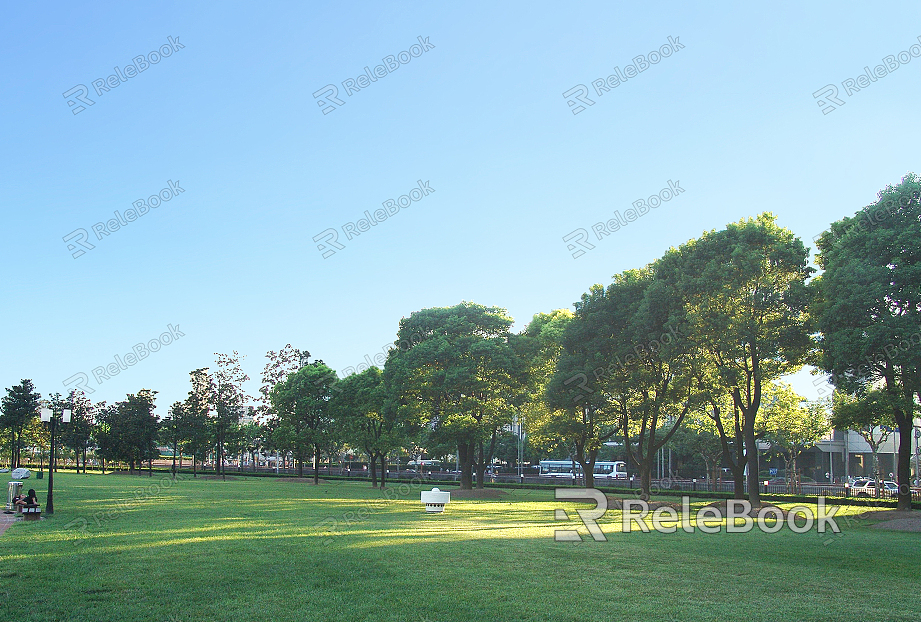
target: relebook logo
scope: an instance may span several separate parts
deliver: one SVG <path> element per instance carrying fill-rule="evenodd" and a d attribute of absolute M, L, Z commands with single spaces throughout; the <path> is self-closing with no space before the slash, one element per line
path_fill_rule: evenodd
<path fill-rule="evenodd" d="M 149 340 L 146 344 L 142 342 L 135 345 L 130 353 L 121 356 L 117 354 L 113 356 L 113 362 L 92 369 L 93 376 L 99 385 L 146 358 L 153 352 L 158 352 L 161 348 L 169 345 L 186 334 L 179 330 L 179 325 L 168 324 L 167 330 L 154 339 Z M 96 392 L 89 386 L 89 376 L 83 372 L 79 372 L 63 381 L 63 385 L 82 391 L 87 394 Z"/>
<path fill-rule="evenodd" d="M 388 55 L 381 60 L 383 64 L 377 65 L 372 69 L 368 66 L 364 66 L 364 72 L 354 78 L 348 78 L 341 83 L 346 96 L 351 97 L 353 93 L 357 93 L 371 84 L 395 71 L 402 65 L 407 65 L 413 58 L 417 58 L 436 46 L 429 42 L 429 37 L 417 36 L 418 43 L 410 46 L 408 50 L 395 55 Z M 324 115 L 328 114 L 337 108 L 343 106 L 346 102 L 339 98 L 339 89 L 335 84 L 330 84 L 312 94 Z"/>
<path fill-rule="evenodd" d="M 347 241 L 358 236 L 397 214 L 402 209 L 408 208 L 413 202 L 421 201 L 425 196 L 436 191 L 430 185 L 430 181 L 417 180 L 417 186 L 397 199 L 388 199 L 382 203 L 383 207 L 376 209 L 372 215 L 368 210 L 364 210 L 365 217 L 353 222 L 347 222 L 341 227 Z M 339 241 L 337 229 L 330 228 L 312 237 L 324 260 L 346 247 Z"/>
<path fill-rule="evenodd" d="M 877 65 L 871 70 L 869 66 L 864 66 L 864 72 L 853 78 L 848 78 L 840 83 L 846 96 L 851 96 L 861 90 L 869 87 L 880 79 L 892 73 L 902 66 L 908 64 L 912 58 L 921 58 L 921 36 L 918 37 L 919 44 L 913 44 L 906 50 L 884 57 L 881 64 Z M 829 84 L 814 92 L 813 96 L 824 116 L 847 103 L 838 97 L 839 93 L 838 88 L 833 84 Z"/>
<path fill-rule="evenodd" d="M 785 527 L 796 534 L 807 533 L 817 526 L 818 533 L 823 534 L 830 528 L 832 533 L 840 533 L 840 529 L 834 517 L 840 506 L 826 507 L 825 497 L 819 497 L 815 512 L 810 506 L 798 505 L 786 510 L 770 505 L 762 506 L 753 517 L 750 501 L 733 499 L 727 500 L 724 517 L 721 507 L 705 506 L 692 513 L 689 497 L 683 496 L 681 502 L 681 512 L 669 505 L 656 508 L 650 515 L 650 505 L 642 499 L 624 499 L 621 520 L 621 532 L 630 533 L 636 524 L 636 530 L 647 534 L 652 530 L 663 533 L 676 533 L 679 529 L 688 533 L 698 531 L 709 534 L 719 533 L 725 525 L 726 533 L 746 533 L 756 528 L 765 533 L 776 533 Z M 604 493 L 596 489 L 559 488 L 554 491 L 556 500 L 577 500 L 594 501 L 597 507 L 587 510 L 581 509 L 577 510 L 583 525 L 595 541 L 608 541 L 597 522 L 608 511 L 608 500 Z M 553 532 L 555 541 L 582 541 L 577 529 L 558 529 Z M 555 520 L 569 520 L 569 515 L 560 507 L 555 512 Z"/>
<path fill-rule="evenodd" d="M 626 65 L 622 72 L 619 66 L 613 67 L 613 73 L 606 77 L 593 80 L 591 84 L 596 96 L 601 96 L 631 79 L 636 77 L 652 65 L 657 64 L 685 47 L 680 41 L 680 37 L 669 36 L 668 41 L 657 50 L 650 51 L 647 55 L 639 55 L 633 58 L 633 64 Z M 586 107 L 594 105 L 595 101 L 589 98 L 589 89 L 583 84 L 578 84 L 562 94 L 566 98 L 567 104 L 574 115 L 584 111 Z"/>
<path fill-rule="evenodd" d="M 104 222 L 98 222 L 91 228 L 97 240 L 100 240 L 148 213 L 151 209 L 155 209 L 162 204 L 186 191 L 178 185 L 178 181 L 168 180 L 168 187 L 162 189 L 156 194 L 149 196 L 147 200 L 139 199 L 132 204 L 132 208 L 126 209 L 123 215 L 118 209 L 113 212 L 116 217 Z M 89 240 L 89 235 L 86 229 L 78 228 L 62 238 L 67 245 L 68 251 L 72 251 L 72 257 L 76 259 L 96 247 Z"/>
<path fill-rule="evenodd" d="M 93 81 L 92 85 L 96 96 L 99 97 L 148 69 L 152 65 L 157 64 L 163 59 L 186 47 L 179 42 L 179 37 L 174 38 L 169 35 L 167 44 L 162 45 L 158 50 L 151 51 L 147 56 L 139 55 L 132 59 L 132 63 L 122 67 L 117 66 L 113 67 L 114 73 L 105 78 L 99 78 Z M 62 94 L 73 114 L 75 115 L 85 110 L 87 106 L 93 106 L 96 102 L 89 98 L 89 92 L 85 84 L 78 84 Z M 80 102 L 86 106 L 79 106 Z"/>
<path fill-rule="evenodd" d="M 685 191 L 680 185 L 680 181 L 668 180 L 668 187 L 664 188 L 647 199 L 639 199 L 633 202 L 633 207 L 625 210 L 623 217 L 619 211 L 614 211 L 614 216 L 605 222 L 598 222 L 591 228 L 599 241 L 604 236 L 608 236 L 635 221 L 639 218 L 650 212 L 650 208 L 656 208 Z M 579 228 L 564 236 L 563 240 L 566 244 L 574 259 L 578 258 L 596 247 L 589 241 L 589 235 L 587 229 Z"/>

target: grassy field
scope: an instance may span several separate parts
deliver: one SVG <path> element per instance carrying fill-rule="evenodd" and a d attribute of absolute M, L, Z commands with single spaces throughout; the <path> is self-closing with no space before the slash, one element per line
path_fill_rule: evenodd
<path fill-rule="evenodd" d="M 426 516 L 419 501 L 419 486 L 393 487 L 389 500 L 365 484 L 331 481 L 317 487 L 302 481 L 240 478 L 225 482 L 188 476 L 174 484 L 163 476 L 61 474 L 55 475 L 55 516 L 38 522 L 14 524 L 0 539 L 0 596 L 19 610 L 9 620 L 148 622 L 211 621 L 391 621 L 436 622 L 664 620 L 918 620 L 921 615 L 921 534 L 871 530 L 869 520 L 838 521 L 844 532 L 836 536 L 791 532 L 726 534 L 620 532 L 620 512 L 610 511 L 600 522 L 609 541 L 594 542 L 585 534 L 583 543 L 554 542 L 553 528 L 571 528 L 575 524 L 555 521 L 553 508 L 589 508 L 586 504 L 553 501 L 552 491 L 512 490 L 497 500 L 454 500 L 443 515 Z M 47 480 L 28 480 L 43 502 Z M 852 516 L 865 508 L 844 508 Z"/>

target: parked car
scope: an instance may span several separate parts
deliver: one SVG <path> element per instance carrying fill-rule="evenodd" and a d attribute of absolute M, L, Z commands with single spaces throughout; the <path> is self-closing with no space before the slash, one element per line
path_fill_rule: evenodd
<path fill-rule="evenodd" d="M 869 480 L 864 479 L 857 480 L 851 488 L 853 494 L 858 497 L 876 497 L 876 484 L 875 480 Z M 898 485 L 892 481 L 885 481 L 881 483 L 880 494 L 881 497 L 895 497 L 898 493 Z"/>

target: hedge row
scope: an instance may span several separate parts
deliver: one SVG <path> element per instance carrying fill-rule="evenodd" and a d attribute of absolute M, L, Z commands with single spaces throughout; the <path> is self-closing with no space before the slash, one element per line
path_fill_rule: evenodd
<path fill-rule="evenodd" d="M 728 492 L 669 490 L 656 490 L 653 486 L 653 497 L 679 497 L 686 496 L 693 499 L 731 499 L 735 494 Z M 897 507 L 897 500 L 847 497 L 827 497 L 827 503 L 838 505 L 865 506 L 891 509 Z M 485 483 L 485 488 L 511 489 L 552 490 L 565 487 L 575 488 L 579 486 L 566 486 L 549 484 L 503 482 Z M 776 503 L 817 503 L 817 496 L 778 494 L 762 494 L 761 499 Z M 295 474 L 231 470 L 226 475 L 237 477 L 241 476 L 263 478 L 294 478 L 299 476 Z M 599 486 L 598 489 L 607 494 L 634 497 L 639 496 L 639 489 Z M 328 481 L 345 481 L 368 482 L 368 477 L 343 476 L 339 475 L 321 475 L 322 479 Z M 422 478 L 425 485 L 458 486 L 459 482 L 455 480 L 441 480 Z M 395 484 L 416 482 L 419 478 L 388 478 L 386 482 Z M 156 468 L 152 472 L 159 474 L 171 474 L 171 469 Z M 213 470 L 198 471 L 197 475 L 216 476 Z M 193 475 L 192 470 L 184 468 L 176 471 L 185 475 Z M 921 509 L 921 502 L 912 502 L 913 509 Z M 73 471 L 72 467 L 64 469 L 59 467 L 58 471 Z M 138 470 L 138 475 L 143 475 L 147 470 Z M 312 473 L 302 477 L 312 478 Z"/>

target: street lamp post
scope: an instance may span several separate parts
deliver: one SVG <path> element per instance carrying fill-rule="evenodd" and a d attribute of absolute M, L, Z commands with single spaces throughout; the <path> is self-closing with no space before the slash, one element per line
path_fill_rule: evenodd
<path fill-rule="evenodd" d="M 56 426 L 58 418 L 55 415 L 53 410 L 48 408 L 43 408 L 40 412 L 42 422 L 50 422 L 50 430 L 51 434 L 50 441 L 50 448 L 51 454 L 49 460 L 49 468 L 46 507 L 45 511 L 46 515 L 52 515 L 54 511 L 53 504 L 53 477 L 56 460 L 55 439 Z M 61 414 L 62 422 L 68 424 L 71 420 L 71 409 L 63 409 Z"/>
<path fill-rule="evenodd" d="M 524 483 L 523 457 L 524 454 L 523 449 L 523 444 L 524 440 L 521 421 L 519 419 L 518 426 L 518 467 L 519 483 Z"/>
<path fill-rule="evenodd" d="M 515 415 L 514 423 L 517 427 L 517 471 L 519 483 L 523 483 L 523 470 L 522 466 L 523 454 L 523 444 L 521 420 Z"/>

